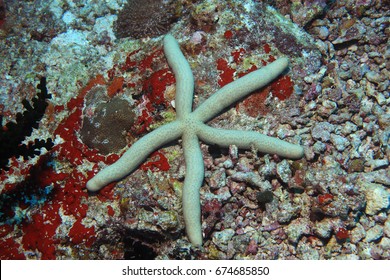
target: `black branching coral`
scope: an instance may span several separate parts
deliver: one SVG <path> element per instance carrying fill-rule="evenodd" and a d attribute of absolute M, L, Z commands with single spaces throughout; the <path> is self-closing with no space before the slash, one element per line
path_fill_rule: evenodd
<path fill-rule="evenodd" d="M 52 98 L 51 97 L 47 90 L 45 78 L 41 78 L 40 82 L 37 87 L 38 91 L 37 96 L 32 99 L 32 106 L 27 100 L 23 100 L 22 103 L 25 109 L 24 113 L 17 113 L 16 118 L 16 122 L 10 121 L 0 129 L 0 169 L 8 170 L 8 160 L 14 156 L 16 157 L 23 156 L 24 160 L 40 154 L 40 150 L 43 146 L 48 150 L 52 148 L 54 145 L 51 138 L 44 140 L 36 139 L 32 142 L 28 143 L 27 145 L 22 143 L 26 137 L 30 136 L 33 130 L 39 128 L 39 123 L 43 116 L 48 105 L 46 99 Z M 3 116 L 0 114 L 0 123 L 2 123 Z"/>
<path fill-rule="evenodd" d="M 176 1 L 168 0 L 129 0 L 127 4 L 123 8 L 118 15 L 117 21 L 115 25 L 115 34 L 117 38 L 121 38 L 130 37 L 136 39 L 150 37 L 156 37 L 164 34 L 168 32 L 172 23 L 176 21 L 178 17 L 178 11 Z"/>

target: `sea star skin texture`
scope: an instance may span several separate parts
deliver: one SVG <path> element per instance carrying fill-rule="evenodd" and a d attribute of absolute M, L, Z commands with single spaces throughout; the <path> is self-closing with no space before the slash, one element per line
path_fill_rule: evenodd
<path fill-rule="evenodd" d="M 196 246 L 202 246 L 200 191 L 204 178 L 204 164 L 199 140 L 209 144 L 216 144 L 222 147 L 227 147 L 231 145 L 246 149 L 253 147 L 262 153 L 269 153 L 292 159 L 297 159 L 303 157 L 303 147 L 252 131 L 227 130 L 210 127 L 204 123 L 216 116 L 224 109 L 253 91 L 264 86 L 277 77 L 288 67 L 288 60 L 282 57 L 262 68 L 246 75 L 223 87 L 192 112 L 192 107 L 194 88 L 194 80 L 192 72 L 188 63 L 180 49 L 179 44 L 173 36 L 169 34 L 164 37 L 164 52 L 169 64 L 173 71 L 176 79 L 176 95 L 175 99 L 176 115 L 176 120 L 158 128 L 141 138 L 128 149 L 118 161 L 102 170 L 87 182 L 87 189 L 91 191 L 97 191 L 110 183 L 121 179 L 131 173 L 154 151 L 166 144 L 181 137 L 186 167 L 186 174 L 183 189 L 183 212 L 187 235 L 191 243 Z"/>

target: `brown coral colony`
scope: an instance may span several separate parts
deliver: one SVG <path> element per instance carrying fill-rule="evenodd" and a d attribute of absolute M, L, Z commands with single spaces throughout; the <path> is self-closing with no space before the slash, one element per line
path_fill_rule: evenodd
<path fill-rule="evenodd" d="M 148 37 L 156 37 L 166 33 L 169 29 L 172 23 L 177 20 L 174 1 L 158 0 L 129 0 L 118 15 L 117 21 L 115 25 L 115 33 L 117 38 L 124 38 L 129 37 L 137 39 Z"/>

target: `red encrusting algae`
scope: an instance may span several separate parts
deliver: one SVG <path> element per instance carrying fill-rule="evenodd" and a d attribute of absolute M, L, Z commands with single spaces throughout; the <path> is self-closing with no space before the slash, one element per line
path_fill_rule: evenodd
<path fill-rule="evenodd" d="M 149 160 L 141 165 L 140 169 L 146 171 L 146 170 L 157 171 L 165 171 L 169 170 L 170 166 L 167 159 L 163 153 L 159 151 L 155 151 L 157 152 L 152 153 Z"/>
<path fill-rule="evenodd" d="M 327 194 L 320 195 L 318 196 L 318 200 L 319 204 L 324 205 L 324 204 L 328 204 L 333 201 L 334 196 L 331 194 L 327 193 Z"/>
<path fill-rule="evenodd" d="M 81 219 L 78 219 L 73 225 L 69 232 L 70 241 L 75 245 L 82 243 L 84 243 L 88 248 L 92 245 L 96 238 L 95 237 L 95 232 L 94 227 L 85 227 L 82 223 Z"/>
<path fill-rule="evenodd" d="M 228 30 L 224 32 L 224 38 L 228 40 L 230 40 L 233 36 L 234 35 L 232 31 L 230 30 Z"/>
<path fill-rule="evenodd" d="M 340 227 L 337 231 L 336 233 L 336 237 L 338 241 L 344 241 L 350 237 L 349 232 L 347 229 Z"/>
<path fill-rule="evenodd" d="M 68 116 L 60 122 L 53 134 L 61 141 L 50 151 L 57 161 L 61 161 L 72 168 L 60 172 L 52 165 L 48 163 L 48 157 L 38 163 L 39 178 L 35 178 L 36 188 L 43 189 L 47 186 L 52 186 L 49 198 L 43 205 L 38 206 L 40 210 L 33 213 L 18 226 L 23 233 L 20 242 L 6 237 L 16 229 L 8 225 L 0 225 L 0 233 L 2 240 L 0 244 L 1 252 L 0 259 L 25 259 L 26 255 L 21 252 L 35 252 L 37 257 L 43 259 L 55 259 L 58 244 L 68 241 L 75 245 L 82 244 L 88 247 L 92 245 L 96 238 L 95 228 L 84 226 L 83 221 L 87 214 L 88 206 L 85 202 L 89 199 L 85 186 L 87 181 L 100 169 L 99 162 L 110 164 L 114 163 L 121 155 L 115 154 L 103 155 L 82 143 L 77 134 L 81 127 L 83 110 L 86 95 L 96 86 L 106 86 L 108 95 L 112 97 L 123 91 L 124 87 L 135 87 L 135 84 L 127 83 L 125 78 L 121 74 L 137 67 L 140 76 L 150 76 L 142 81 L 142 87 L 143 98 L 137 104 L 141 111 L 138 117 L 138 130 L 135 136 L 145 133 L 155 120 L 159 106 L 168 106 L 170 102 L 165 99 L 164 93 L 167 87 L 175 83 L 175 78 L 167 66 L 162 69 L 154 70 L 155 65 L 160 65 L 158 59 L 162 59 L 162 50 L 155 51 L 141 60 L 133 60 L 132 56 L 137 54 L 140 50 L 132 52 L 128 55 L 123 65 L 115 65 L 108 73 L 108 81 L 102 75 L 98 75 L 93 78 L 80 90 L 78 95 L 70 100 L 66 105 L 53 106 L 52 113 L 58 114 L 65 110 L 69 112 Z M 157 151 L 151 155 L 150 160 L 141 166 L 141 170 L 162 171 L 169 170 L 170 166 L 163 152 Z M 1 178 L 6 178 L 10 175 L 23 175 L 26 179 L 30 177 L 31 166 L 14 160 L 9 172 L 2 172 Z M 74 217 L 75 221 L 69 228 L 68 240 L 63 240 L 63 236 L 58 236 L 57 229 L 62 223 L 61 214 Z M 97 198 L 102 201 L 111 201 L 116 199 L 113 190 L 115 183 L 111 183 L 98 193 Z M 77 168 L 87 162 L 94 163 L 92 170 L 85 173 Z M 2 191 L 6 192 L 18 187 L 18 184 L 8 183 Z M 114 216 L 115 212 L 112 206 L 107 206 L 107 212 L 108 216 Z M 20 202 L 19 207 L 24 210 L 28 206 Z M 7 214 L 11 217 L 16 214 L 11 211 Z"/>
<path fill-rule="evenodd" d="M 294 90 L 294 84 L 289 76 L 285 75 L 280 77 L 264 88 L 256 91 L 244 99 L 236 108 L 242 107 L 246 114 L 253 117 L 257 117 L 259 115 L 264 115 L 269 112 L 269 111 L 265 105 L 265 101 L 270 93 L 281 101 L 288 99 L 292 94 Z M 238 72 L 228 63 L 229 59 L 220 58 L 216 61 L 219 74 L 218 85 L 222 87 L 234 81 L 235 79 L 235 75 L 240 78 L 253 71 L 258 69 L 256 65 L 252 65 L 249 69 L 244 72 Z M 244 48 L 239 49 L 231 52 L 231 58 L 235 64 L 241 63 L 246 52 Z M 261 60 L 264 67 L 270 62 L 275 61 L 275 56 L 269 55 L 268 61 Z M 267 43 L 263 47 L 266 54 L 270 53 L 271 48 Z"/>
<path fill-rule="evenodd" d="M 234 79 L 233 77 L 236 70 L 230 67 L 228 63 L 225 59 L 221 58 L 217 60 L 217 70 L 221 71 L 220 72 L 218 82 L 219 86 L 222 87 L 229 83 L 231 83 Z"/>

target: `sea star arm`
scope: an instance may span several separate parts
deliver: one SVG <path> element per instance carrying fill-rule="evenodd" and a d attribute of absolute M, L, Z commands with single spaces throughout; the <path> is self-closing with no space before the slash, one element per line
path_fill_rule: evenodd
<path fill-rule="evenodd" d="M 215 128 L 202 124 L 199 128 L 197 135 L 203 141 L 209 144 L 216 144 L 222 147 L 227 147 L 230 145 L 235 145 L 239 148 L 248 149 L 252 146 L 262 153 L 272 154 L 276 154 L 283 157 L 293 159 L 297 159 L 303 157 L 303 149 L 301 146 L 289 143 L 280 139 L 264 135 L 254 131 L 250 131 L 228 130 Z"/>
<path fill-rule="evenodd" d="M 178 119 L 180 119 L 187 115 L 192 111 L 192 107 L 194 87 L 194 81 L 193 74 L 189 65 L 189 64 L 181 51 L 178 43 L 172 35 L 168 34 L 164 38 L 164 52 L 168 62 L 174 73 L 176 81 L 176 95 L 175 99 L 176 117 Z"/>
<path fill-rule="evenodd" d="M 174 122 L 166 124 L 156 129 L 143 137 L 136 142 L 124 153 L 120 159 L 113 164 L 103 169 L 87 182 L 87 189 L 91 191 L 97 191 L 99 190 L 111 182 L 119 180 L 133 171 L 138 166 L 154 151 L 164 145 L 180 137 L 182 133 L 181 123 L 175 120 Z"/>
<path fill-rule="evenodd" d="M 195 118 L 202 122 L 207 122 L 223 110 L 255 90 L 264 86 L 279 76 L 288 66 L 288 58 L 282 57 L 262 68 L 252 72 L 224 86 L 202 103 L 193 113 Z"/>
<path fill-rule="evenodd" d="M 204 177 L 204 164 L 199 142 L 197 136 L 193 133 L 183 133 L 183 142 L 182 142 L 184 153 L 186 168 L 186 174 L 183 189 L 182 204 L 183 202 L 183 214 L 185 222 L 187 235 L 191 243 L 197 246 L 202 246 L 201 214 L 200 203 L 200 189 L 203 183 Z"/>

